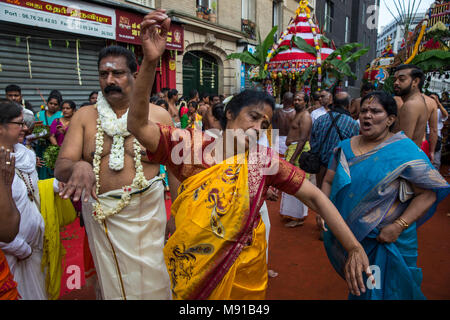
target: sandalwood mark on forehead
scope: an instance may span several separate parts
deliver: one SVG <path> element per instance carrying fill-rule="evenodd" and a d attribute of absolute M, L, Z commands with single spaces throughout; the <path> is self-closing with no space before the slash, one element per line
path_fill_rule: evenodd
<path fill-rule="evenodd" d="M 106 63 L 102 64 L 102 67 L 105 68 L 110 68 L 117 69 L 116 63 L 114 62 L 104 62 Z"/>

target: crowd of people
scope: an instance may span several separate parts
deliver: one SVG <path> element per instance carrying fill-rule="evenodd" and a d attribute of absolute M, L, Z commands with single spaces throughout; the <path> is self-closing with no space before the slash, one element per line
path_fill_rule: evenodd
<path fill-rule="evenodd" d="M 59 239 L 59 228 L 74 221 L 78 213 L 85 229 L 84 265 L 99 299 L 265 299 L 268 279 L 278 274 L 267 268 L 270 221 L 265 200 L 277 201 L 281 193 L 280 217 L 288 228 L 302 226 L 309 210 L 313 210 L 330 263 L 348 284 L 350 299 L 423 299 L 421 270 L 417 267 L 417 229 L 432 216 L 438 203 L 450 193 L 450 186 L 439 173 L 441 129 L 449 114 L 437 94 L 427 96 L 422 93 L 424 73 L 413 65 L 400 65 L 395 72 L 394 97 L 365 83 L 360 97 L 353 99 L 346 91 L 286 92 L 279 108 L 272 96 L 263 90 L 246 90 L 228 97 L 194 91 L 180 98 L 177 89 L 167 88 L 151 97 L 157 63 L 164 50 L 170 22 L 164 10 L 156 10 L 145 17 L 141 25 L 144 57 L 138 72 L 135 54 L 120 46 L 105 47 L 98 55 L 99 91 L 92 92 L 87 103 L 77 108 L 73 101 L 63 99 L 59 90 L 49 93 L 45 108 L 34 115 L 31 106 L 23 100 L 19 86 L 6 87 L 6 99 L 0 100 L 0 205 L 5 209 L 0 212 L 0 299 L 58 299 L 63 247 Z M 50 146 L 60 147 L 54 168 L 43 161 L 43 155 Z M 374 264 L 380 268 L 382 286 L 377 286 L 371 268 Z M 167 190 L 172 200 L 170 219 L 166 214 Z M 277 139 L 278 148 L 272 148 L 273 136 Z M 366 287 L 367 279 L 372 280 L 373 288 Z M 34 125 L 45 129 L 36 131 Z"/>

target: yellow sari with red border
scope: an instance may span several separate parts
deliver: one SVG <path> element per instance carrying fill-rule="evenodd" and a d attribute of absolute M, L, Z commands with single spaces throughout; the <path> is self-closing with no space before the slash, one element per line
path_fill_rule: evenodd
<path fill-rule="evenodd" d="M 175 219 L 176 231 L 169 239 L 164 249 L 165 260 L 171 281 L 173 299 L 212 299 L 216 300 L 237 299 L 253 300 L 264 299 L 267 286 L 267 273 L 265 227 L 259 212 L 264 200 L 267 190 L 271 186 L 289 194 L 295 194 L 301 186 L 305 177 L 305 173 L 282 159 L 269 148 L 260 146 L 255 150 L 233 157 L 218 164 L 209 164 L 203 157 L 201 163 L 189 162 L 174 163 L 173 150 L 179 150 L 180 143 L 187 143 L 180 156 L 184 159 L 200 154 L 211 147 L 215 141 L 200 131 L 193 129 L 183 130 L 159 124 L 161 136 L 157 150 L 153 153 L 147 152 L 149 161 L 164 164 L 182 183 L 179 188 L 178 197 L 172 205 L 171 212 Z M 197 143 L 198 135 L 202 140 Z M 265 170 L 276 167 L 276 170 Z"/>
<path fill-rule="evenodd" d="M 171 280 L 173 299 L 264 299 L 267 282 L 265 227 L 259 216 L 252 219 L 250 212 L 250 200 L 248 182 L 248 165 L 244 155 L 239 155 L 234 158 L 233 164 L 229 164 L 225 161 L 188 178 L 180 185 L 178 197 L 172 206 L 172 213 L 175 217 L 176 231 L 167 243 L 164 249 L 166 263 Z M 255 223 L 259 224 L 257 228 L 252 228 Z"/>

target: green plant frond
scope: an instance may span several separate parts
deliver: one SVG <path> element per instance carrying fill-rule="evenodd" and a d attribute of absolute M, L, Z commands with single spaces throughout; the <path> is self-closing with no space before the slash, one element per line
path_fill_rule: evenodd
<path fill-rule="evenodd" d="M 227 56 L 227 59 L 237 59 L 245 63 L 252 65 L 260 65 L 260 62 L 254 55 L 247 51 L 245 51 L 241 53 L 233 53 Z"/>
<path fill-rule="evenodd" d="M 276 50 L 272 56 L 274 56 L 281 52 L 285 51 L 291 48 L 288 46 L 282 46 L 280 47 Z"/>
<path fill-rule="evenodd" d="M 332 45 L 332 41 L 328 38 L 326 36 L 322 35 L 321 38 L 321 40 L 329 46 L 331 47 Z"/>
<path fill-rule="evenodd" d="M 352 72 L 350 66 L 346 63 L 341 60 L 337 59 L 332 59 L 334 60 L 329 61 L 330 64 L 338 70 L 338 71 L 346 76 L 356 79 L 356 75 Z"/>
<path fill-rule="evenodd" d="M 357 61 L 361 57 L 369 52 L 369 48 L 365 48 L 360 50 L 359 50 L 351 55 L 351 56 L 345 59 L 345 60 L 348 64 L 350 62 L 354 62 Z"/>
<path fill-rule="evenodd" d="M 315 68 L 315 66 L 310 66 L 306 69 L 305 70 L 301 76 L 301 82 L 304 82 L 309 79 Z"/>
<path fill-rule="evenodd" d="M 307 53 L 314 54 L 312 55 L 317 56 L 317 52 L 315 48 L 308 44 L 304 39 L 294 36 L 291 41 L 291 43 L 293 43 L 301 50 Z"/>

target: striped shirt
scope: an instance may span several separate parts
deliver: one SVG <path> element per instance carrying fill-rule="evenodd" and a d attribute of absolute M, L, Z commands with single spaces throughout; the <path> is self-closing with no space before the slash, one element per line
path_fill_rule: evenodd
<path fill-rule="evenodd" d="M 314 123 L 312 127 L 310 143 L 312 153 L 320 153 L 320 161 L 323 166 L 327 166 L 333 150 L 339 143 L 341 141 L 338 133 L 335 127 L 332 128 L 327 138 L 325 137 L 332 123 L 331 117 L 327 114 L 320 116 Z M 346 114 L 342 114 L 340 118 L 334 123 L 339 129 L 343 140 L 350 138 L 359 134 L 359 125 L 355 120 Z M 330 111 L 333 117 L 335 118 L 341 114 L 334 111 Z"/>

